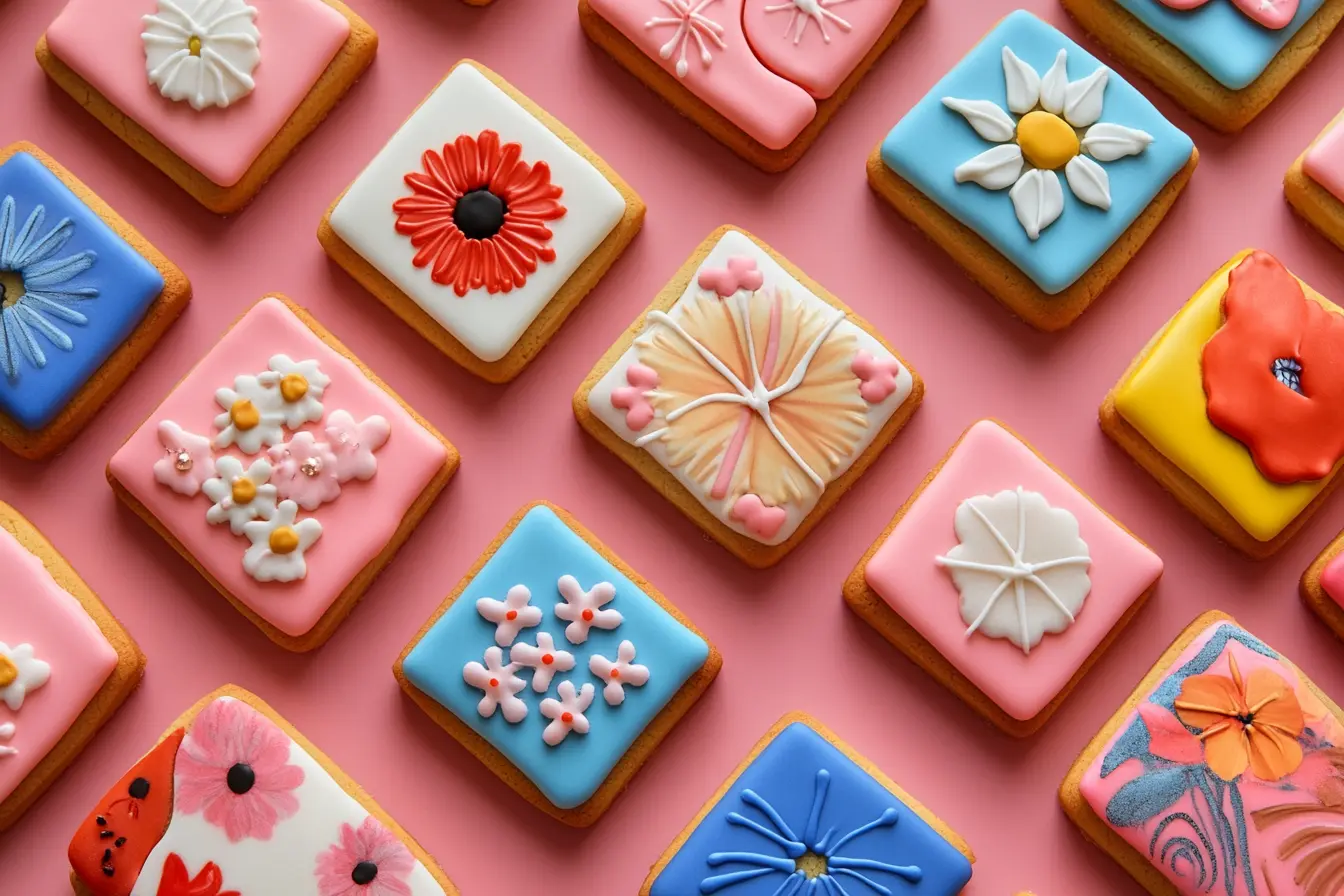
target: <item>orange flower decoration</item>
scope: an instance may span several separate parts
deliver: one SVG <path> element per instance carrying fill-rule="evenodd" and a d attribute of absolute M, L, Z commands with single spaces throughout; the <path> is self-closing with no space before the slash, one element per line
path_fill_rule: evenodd
<path fill-rule="evenodd" d="M 1198 738 L 1205 744 L 1205 762 L 1212 771 L 1225 781 L 1233 781 L 1249 767 L 1258 779 L 1276 781 L 1296 771 L 1303 761 L 1303 751 L 1297 739 L 1305 728 L 1304 715 L 1292 685 L 1271 670 L 1260 668 L 1253 671 L 1248 679 L 1243 680 L 1234 656 L 1228 653 L 1231 677 L 1209 673 L 1187 677 L 1174 704 L 1178 716 L 1184 724 L 1199 730 Z"/>
<path fill-rule="evenodd" d="M 564 189 L 551 183 L 551 170 L 545 161 L 532 164 L 521 161 L 522 146 L 517 143 L 501 144 L 498 133 L 486 129 L 476 138 L 463 134 L 439 153 L 429 149 L 422 155 L 423 172 L 412 172 L 403 178 L 414 194 L 394 201 L 397 232 L 409 237 L 417 251 L 412 264 L 421 268 L 432 265 L 431 278 L 442 285 L 451 285 L 458 296 L 483 286 L 491 295 L 522 287 L 541 262 L 553 262 L 557 256 L 549 243 L 553 234 L 545 223 L 565 216 L 567 210 L 558 200 Z"/>
<path fill-rule="evenodd" d="M 1273 482 L 1284 484 L 1325 478 L 1344 454 L 1344 315 L 1332 313 L 1305 295 L 1299 282 L 1272 255 L 1255 250 L 1232 271 L 1224 301 L 1225 323 L 1203 347 L 1203 380 L 1210 422 L 1248 447 L 1259 471 Z"/>

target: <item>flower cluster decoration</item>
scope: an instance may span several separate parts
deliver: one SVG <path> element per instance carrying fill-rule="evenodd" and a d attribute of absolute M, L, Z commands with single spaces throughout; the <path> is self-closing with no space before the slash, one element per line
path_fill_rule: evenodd
<path fill-rule="evenodd" d="M 378 414 L 359 421 L 342 409 L 326 414 L 323 399 L 330 380 L 316 360 L 296 361 L 283 353 L 271 356 L 266 372 L 235 377 L 232 387 L 219 388 L 214 396 L 221 412 L 213 419 L 217 432 L 212 438 L 189 432 L 172 420 L 159 421 L 158 436 L 164 453 L 153 464 L 154 477 L 161 484 L 188 498 L 202 493 L 211 503 L 204 517 L 210 525 L 228 525 L 231 532 L 250 541 L 241 561 L 247 573 L 260 582 L 303 580 L 307 572 L 306 552 L 321 538 L 322 524 L 314 517 L 299 518 L 301 510 L 310 513 L 340 498 L 344 485 L 373 478 L 377 468 L 376 453 L 390 437 L 390 423 Z M 315 424 L 318 429 L 299 429 Z"/>
<path fill-rule="evenodd" d="M 532 591 L 521 583 L 510 588 L 503 601 L 485 596 L 476 601 L 477 614 L 495 626 L 495 643 L 485 649 L 483 662 L 469 661 L 463 668 L 464 683 L 483 692 L 476 711 L 484 718 L 492 718 L 498 710 L 508 724 L 518 724 L 528 716 L 530 708 L 521 696 L 529 687 L 519 672 L 531 670 L 531 691 L 548 695 L 557 675 L 573 671 L 578 663 L 573 653 L 557 647 L 551 634 L 538 631 L 533 643 L 514 643 L 522 631 L 542 624 L 543 610 L 531 604 Z M 552 608 L 557 619 L 567 622 L 564 639 L 573 646 L 586 643 L 591 629 L 614 630 L 624 622 L 621 612 L 608 606 L 617 596 L 614 584 L 602 581 L 585 590 L 575 577 L 566 574 L 558 579 L 556 587 L 561 600 Z M 586 735 L 592 725 L 586 714 L 596 696 L 595 684 L 563 678 L 556 684 L 555 695 L 542 698 L 537 709 L 549 721 L 542 733 L 545 744 L 558 747 L 571 734 Z M 603 696 L 608 705 L 619 706 L 624 702 L 626 687 L 642 687 L 650 679 L 650 669 L 635 663 L 636 647 L 630 640 L 620 642 L 615 659 L 593 653 L 588 660 L 589 673 L 601 682 Z"/>
<path fill-rule="evenodd" d="M 250 94 L 256 86 L 252 75 L 261 61 L 260 44 L 261 33 L 255 23 L 258 11 L 243 0 L 158 0 L 156 13 L 142 16 L 144 30 L 141 36 L 146 56 L 146 68 L 149 80 L 168 100 L 188 102 L 197 112 L 212 107 L 227 107 Z"/>
<path fill-rule="evenodd" d="M 43 686 L 50 679 L 51 669 L 49 664 L 37 658 L 35 649 L 31 644 L 21 643 L 12 648 L 0 641 L 0 699 L 10 710 L 17 712 L 22 708 L 28 693 Z M 0 724 L 0 742 L 11 741 L 17 733 L 17 725 L 14 721 Z M 18 754 L 18 749 L 5 743 L 0 743 L 0 760 Z"/>
<path fill-rule="evenodd" d="M 1281 30 L 1290 24 L 1299 10 L 1300 0 L 1224 0 L 1232 3 L 1235 7 L 1256 23 L 1272 30 Z M 1205 6 L 1211 0 L 1158 0 L 1169 8 L 1183 11 L 1192 10 Z"/>

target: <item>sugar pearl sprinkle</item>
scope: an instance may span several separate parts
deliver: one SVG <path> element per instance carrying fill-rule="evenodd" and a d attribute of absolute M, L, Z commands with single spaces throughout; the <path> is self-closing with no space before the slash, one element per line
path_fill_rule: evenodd
<path fill-rule="evenodd" d="M 185 450 L 181 450 L 175 453 L 175 467 L 178 472 L 187 472 L 191 470 L 193 465 L 193 461 L 190 454 Z"/>

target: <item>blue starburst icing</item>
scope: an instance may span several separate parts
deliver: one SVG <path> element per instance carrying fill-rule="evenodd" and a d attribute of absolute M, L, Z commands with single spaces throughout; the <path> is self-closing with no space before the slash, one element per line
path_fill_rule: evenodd
<path fill-rule="evenodd" d="M 753 761 L 698 826 L 653 883 L 650 896 L 857 896 L 876 893 L 880 896 L 952 896 L 963 888 L 972 874 L 968 859 L 874 778 L 806 724 L 797 721 L 784 729 Z"/>

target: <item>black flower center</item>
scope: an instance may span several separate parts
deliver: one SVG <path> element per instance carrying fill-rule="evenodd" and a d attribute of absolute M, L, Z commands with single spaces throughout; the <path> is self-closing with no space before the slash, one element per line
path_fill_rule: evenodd
<path fill-rule="evenodd" d="M 357 885 L 363 886 L 372 883 L 377 876 L 378 872 L 378 868 L 377 864 L 371 861 L 361 861 L 356 865 L 352 871 L 351 876 L 352 881 Z"/>
<path fill-rule="evenodd" d="M 458 199 L 453 211 L 454 224 L 469 239 L 484 240 L 493 237 L 502 229 L 508 209 L 507 204 L 501 197 L 483 187 L 466 193 Z"/>
<path fill-rule="evenodd" d="M 1294 358 L 1280 358 L 1273 361 L 1271 368 L 1274 376 L 1284 386 L 1300 394 L 1304 394 L 1301 382 L 1302 365 L 1300 361 Z"/>
<path fill-rule="evenodd" d="M 128 788 L 129 796 L 134 799 L 141 800 L 145 799 L 150 791 L 150 782 L 146 779 L 142 777 L 136 777 L 130 784 Z"/>
<path fill-rule="evenodd" d="M 227 785 L 234 794 L 242 795 L 251 790 L 255 783 L 256 777 L 254 770 L 247 763 L 235 763 L 227 772 Z"/>

